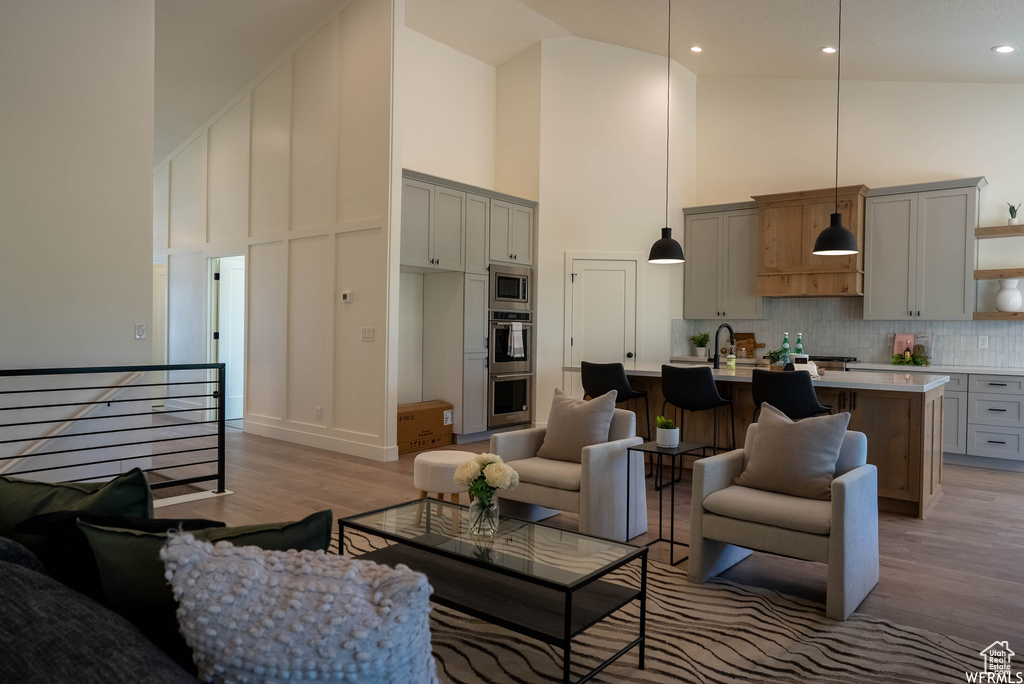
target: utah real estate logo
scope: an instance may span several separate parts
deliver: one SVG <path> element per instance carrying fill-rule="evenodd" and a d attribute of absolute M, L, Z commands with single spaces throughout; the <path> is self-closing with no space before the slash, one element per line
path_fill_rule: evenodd
<path fill-rule="evenodd" d="M 1019 672 L 1015 673 L 1011 672 L 1011 661 L 1016 654 L 1011 650 L 1007 641 L 996 641 L 984 649 L 980 653 L 983 659 L 984 666 L 982 672 L 969 672 L 965 673 L 968 682 L 972 684 L 1024 684 L 1024 673 Z"/>

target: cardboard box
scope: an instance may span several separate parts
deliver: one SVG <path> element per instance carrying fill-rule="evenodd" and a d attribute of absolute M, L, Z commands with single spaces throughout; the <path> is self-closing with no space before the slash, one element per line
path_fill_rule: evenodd
<path fill-rule="evenodd" d="M 431 401 L 400 405 L 398 407 L 397 439 L 399 454 L 452 444 L 453 434 L 452 405 L 442 401 Z"/>

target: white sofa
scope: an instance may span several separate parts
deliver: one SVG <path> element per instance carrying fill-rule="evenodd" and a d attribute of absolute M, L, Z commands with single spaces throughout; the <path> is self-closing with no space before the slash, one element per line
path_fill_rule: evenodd
<path fill-rule="evenodd" d="M 636 418 L 634 412 L 614 409 L 607 442 L 583 448 L 576 462 L 541 458 L 536 456 L 545 436 L 545 428 L 537 428 L 491 435 L 490 449 L 515 468 L 520 478 L 520 486 L 510 491 L 501 490 L 498 495 L 501 500 L 511 500 L 555 510 L 579 513 L 579 532 L 612 540 L 625 541 L 647 531 L 646 486 L 642 454 L 628 450 L 644 442 L 636 434 Z M 627 462 L 630 469 L 630 521 L 628 534 L 626 528 L 626 511 Z"/>
<path fill-rule="evenodd" d="M 734 480 L 744 471 L 758 425 L 748 427 L 744 448 L 697 461 L 694 466 L 691 523 L 691 551 L 688 569 L 688 581 L 702 583 L 750 555 L 752 549 L 828 564 L 826 615 L 835 620 L 846 620 L 878 582 L 879 572 L 877 488 L 877 468 L 866 463 L 867 441 L 864 433 L 847 431 L 841 448 L 831 489 L 831 501 L 808 499 L 735 485 Z"/>

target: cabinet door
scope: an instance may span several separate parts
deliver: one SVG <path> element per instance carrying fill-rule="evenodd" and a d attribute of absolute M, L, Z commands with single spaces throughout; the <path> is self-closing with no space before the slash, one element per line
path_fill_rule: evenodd
<path fill-rule="evenodd" d="M 486 274 L 488 262 L 488 229 L 489 199 L 481 196 L 468 194 L 466 200 L 466 263 L 465 268 L 468 273 Z"/>
<path fill-rule="evenodd" d="M 943 451 L 947 453 L 966 454 L 967 444 L 967 392 L 948 391 L 944 393 L 943 416 Z"/>
<path fill-rule="evenodd" d="M 510 243 L 510 250 L 513 256 L 513 262 L 520 265 L 527 266 L 532 265 L 532 253 L 534 208 L 517 205 L 512 205 L 512 225 Z"/>
<path fill-rule="evenodd" d="M 760 319 L 762 315 L 762 298 L 758 296 L 757 267 L 758 211 L 734 211 L 725 213 L 720 236 L 722 255 L 722 272 L 720 278 L 720 298 L 723 317 L 745 319 Z"/>
<path fill-rule="evenodd" d="M 458 434 L 470 434 L 487 431 L 487 387 L 488 379 L 487 354 L 466 354 L 464 358 L 463 381 L 462 422 L 461 429 L 457 429 Z"/>
<path fill-rule="evenodd" d="M 719 239 L 724 217 L 722 212 L 685 216 L 684 247 L 684 316 L 689 319 L 712 319 L 721 316 L 722 307 L 718 299 L 720 278 L 720 256 Z"/>
<path fill-rule="evenodd" d="M 463 271 L 465 267 L 466 198 L 466 193 L 436 185 L 434 195 L 434 208 L 431 256 L 434 260 L 434 266 L 446 270 Z"/>
<path fill-rule="evenodd" d="M 488 351 L 487 340 L 489 325 L 488 317 L 489 281 L 487 275 L 467 274 L 465 278 L 464 303 L 464 322 L 463 329 L 464 333 L 463 352 L 468 353 L 484 353 Z"/>
<path fill-rule="evenodd" d="M 878 496 L 917 502 L 921 473 L 911 465 L 920 461 L 913 455 L 920 452 L 921 442 L 914 437 L 923 429 L 920 420 L 920 395 L 901 392 L 886 392 L 859 390 L 845 390 L 841 392 L 840 405 L 835 405 L 835 412 L 849 411 L 851 416 L 848 430 L 866 433 L 868 445 L 867 461 L 878 468 Z"/>
<path fill-rule="evenodd" d="M 831 215 L 837 209 L 834 197 L 808 199 L 803 217 L 801 257 L 803 272 L 843 272 L 856 271 L 858 266 L 858 255 L 838 256 L 821 256 L 813 254 L 813 248 L 819 233 L 830 225 Z M 840 195 L 838 199 L 838 208 L 843 217 L 843 224 L 856 234 L 856 225 L 857 217 L 855 213 L 854 198 Z M 863 243 L 858 247 L 863 250 Z"/>
<path fill-rule="evenodd" d="M 430 243 L 432 229 L 434 193 L 434 186 L 415 180 L 403 179 L 401 246 L 401 265 L 431 267 Z"/>
<path fill-rule="evenodd" d="M 511 263 L 511 233 L 513 216 L 511 204 L 503 201 L 491 199 L 490 204 L 489 227 L 489 245 L 490 261 Z"/>
<path fill-rule="evenodd" d="M 974 310 L 973 292 L 974 232 L 976 221 L 976 190 L 971 188 L 957 189 L 920 193 L 918 217 L 917 252 L 917 303 L 914 317 L 924 320 L 972 320 Z"/>
<path fill-rule="evenodd" d="M 796 200 L 767 204 L 759 209 L 758 269 L 760 273 L 789 273 L 801 271 L 803 245 L 802 234 L 805 210 L 804 205 Z"/>
<path fill-rule="evenodd" d="M 864 318 L 875 320 L 908 320 L 915 314 L 917 279 L 916 259 L 918 224 L 918 194 L 909 194 L 868 198 L 866 209 L 866 244 Z"/>

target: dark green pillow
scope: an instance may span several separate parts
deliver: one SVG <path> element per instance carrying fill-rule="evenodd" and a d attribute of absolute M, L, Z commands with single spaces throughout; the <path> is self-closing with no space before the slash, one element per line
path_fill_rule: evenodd
<path fill-rule="evenodd" d="M 165 567 L 158 554 L 167 540 L 167 533 L 154 533 L 97 526 L 80 521 L 78 525 L 86 535 L 93 552 L 100 575 L 107 605 L 131 621 L 154 643 L 190 672 L 195 672 L 190 650 L 178 631 L 176 614 L 177 604 L 165 575 Z M 329 548 L 332 529 L 332 511 L 326 510 L 311 515 L 297 522 L 207 529 L 189 533 L 197 538 L 213 542 L 228 541 L 237 546 L 256 546 L 266 550 L 325 550 Z"/>
<path fill-rule="evenodd" d="M 105 515 L 144 518 L 153 518 L 153 497 L 144 472 L 136 468 L 105 483 L 45 483 L 0 476 L 0 535 L 17 541 L 31 550 L 44 542 L 46 538 L 14 532 L 14 528 L 21 522 L 44 513 L 70 510 Z"/>

